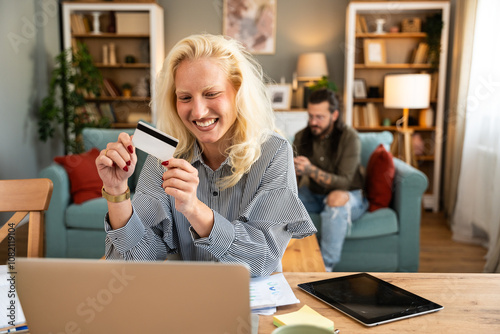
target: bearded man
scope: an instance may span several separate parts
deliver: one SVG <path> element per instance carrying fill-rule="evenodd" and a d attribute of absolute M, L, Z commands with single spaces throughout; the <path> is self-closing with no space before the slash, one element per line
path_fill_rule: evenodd
<path fill-rule="evenodd" d="M 356 130 L 342 122 L 339 109 L 339 102 L 333 91 L 326 89 L 320 89 L 311 93 L 307 109 L 309 117 L 308 126 L 296 134 L 294 142 L 296 153 L 294 160 L 296 174 L 299 179 L 299 196 L 309 213 L 320 213 L 321 221 L 321 226 L 317 226 L 322 254 L 327 271 L 331 271 L 340 260 L 344 239 L 349 234 L 352 221 L 357 219 L 369 208 L 369 203 L 364 194 L 364 172 L 360 164 L 360 156 L 361 144 Z"/>

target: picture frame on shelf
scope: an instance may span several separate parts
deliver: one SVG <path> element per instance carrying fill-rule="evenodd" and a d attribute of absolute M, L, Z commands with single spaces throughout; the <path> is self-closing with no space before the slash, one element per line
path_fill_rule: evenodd
<path fill-rule="evenodd" d="M 367 98 L 367 91 L 366 84 L 365 80 L 360 78 L 355 78 L 353 82 L 353 97 L 356 98 L 362 99 Z"/>
<path fill-rule="evenodd" d="M 233 38 L 241 42 L 250 53 L 255 54 L 274 54 L 276 41 L 276 22 L 277 0 L 262 0 L 258 1 L 232 0 L 223 0 L 223 35 Z"/>
<path fill-rule="evenodd" d="M 373 66 L 386 64 L 386 45 L 384 39 L 364 39 L 364 62 L 366 66 Z"/>
<path fill-rule="evenodd" d="M 267 87 L 269 96 L 271 100 L 272 106 L 274 110 L 288 110 L 291 108 L 292 92 L 292 84 L 268 84 Z"/>

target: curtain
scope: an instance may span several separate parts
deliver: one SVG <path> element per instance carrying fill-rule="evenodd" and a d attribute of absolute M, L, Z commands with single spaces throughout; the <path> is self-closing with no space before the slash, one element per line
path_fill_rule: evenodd
<path fill-rule="evenodd" d="M 452 45 L 449 61 L 450 65 L 448 77 L 448 100 L 446 124 L 445 152 L 444 163 L 446 173 L 443 173 L 443 203 L 445 215 L 450 218 L 453 213 L 457 197 L 457 188 L 461 162 L 465 128 L 465 110 L 469 84 L 472 50 L 471 46 L 474 38 L 474 29 L 476 13 L 477 0 L 456 0 L 454 12 L 454 24 L 451 30 L 454 35 L 450 38 Z"/>
<path fill-rule="evenodd" d="M 457 199 L 452 221 L 453 239 L 460 241 L 480 243 L 488 246 L 487 261 L 493 261 L 500 256 L 495 250 L 498 242 L 500 222 L 500 163 L 500 61 L 500 38 L 498 34 L 497 21 L 500 16 L 500 0 L 478 0 L 475 25 L 472 60 L 465 115 L 466 121 Z"/>

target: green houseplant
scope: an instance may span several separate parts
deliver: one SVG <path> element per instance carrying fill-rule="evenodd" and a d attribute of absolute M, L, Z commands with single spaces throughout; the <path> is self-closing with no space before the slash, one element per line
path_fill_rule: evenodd
<path fill-rule="evenodd" d="M 51 75 L 48 94 L 43 100 L 38 114 L 39 118 L 38 127 L 39 137 L 43 142 L 54 137 L 56 133 L 62 129 L 62 136 L 66 153 L 81 153 L 84 149 L 80 134 L 85 127 L 110 127 L 110 120 L 106 118 L 95 117 L 89 112 L 89 108 L 85 108 L 86 104 L 85 97 L 99 97 L 102 83 L 102 76 L 99 70 L 95 67 L 91 56 L 86 45 L 78 42 L 75 52 L 70 49 L 63 51 L 55 57 L 56 65 Z"/>
<path fill-rule="evenodd" d="M 436 71 L 439 66 L 439 58 L 441 50 L 441 34 L 443 26 L 442 13 L 436 13 L 426 18 L 423 26 L 423 30 L 426 34 L 426 42 L 429 47 L 428 58 L 431 65 L 431 70 Z"/>
<path fill-rule="evenodd" d="M 319 89 L 326 88 L 336 92 L 338 91 L 336 84 L 332 81 L 329 80 L 327 76 L 323 76 L 322 78 L 309 87 L 311 91 L 314 91 Z"/>

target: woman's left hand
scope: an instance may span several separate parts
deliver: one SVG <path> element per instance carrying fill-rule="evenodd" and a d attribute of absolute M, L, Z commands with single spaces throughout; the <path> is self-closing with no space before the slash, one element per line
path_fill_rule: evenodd
<path fill-rule="evenodd" d="M 186 160 L 173 158 L 161 164 L 168 168 L 163 175 L 163 182 L 162 186 L 165 190 L 166 194 L 173 196 L 175 199 L 175 209 L 188 217 L 195 208 L 199 201 L 197 197 L 197 189 L 199 182 L 198 171 L 190 164 Z"/>

